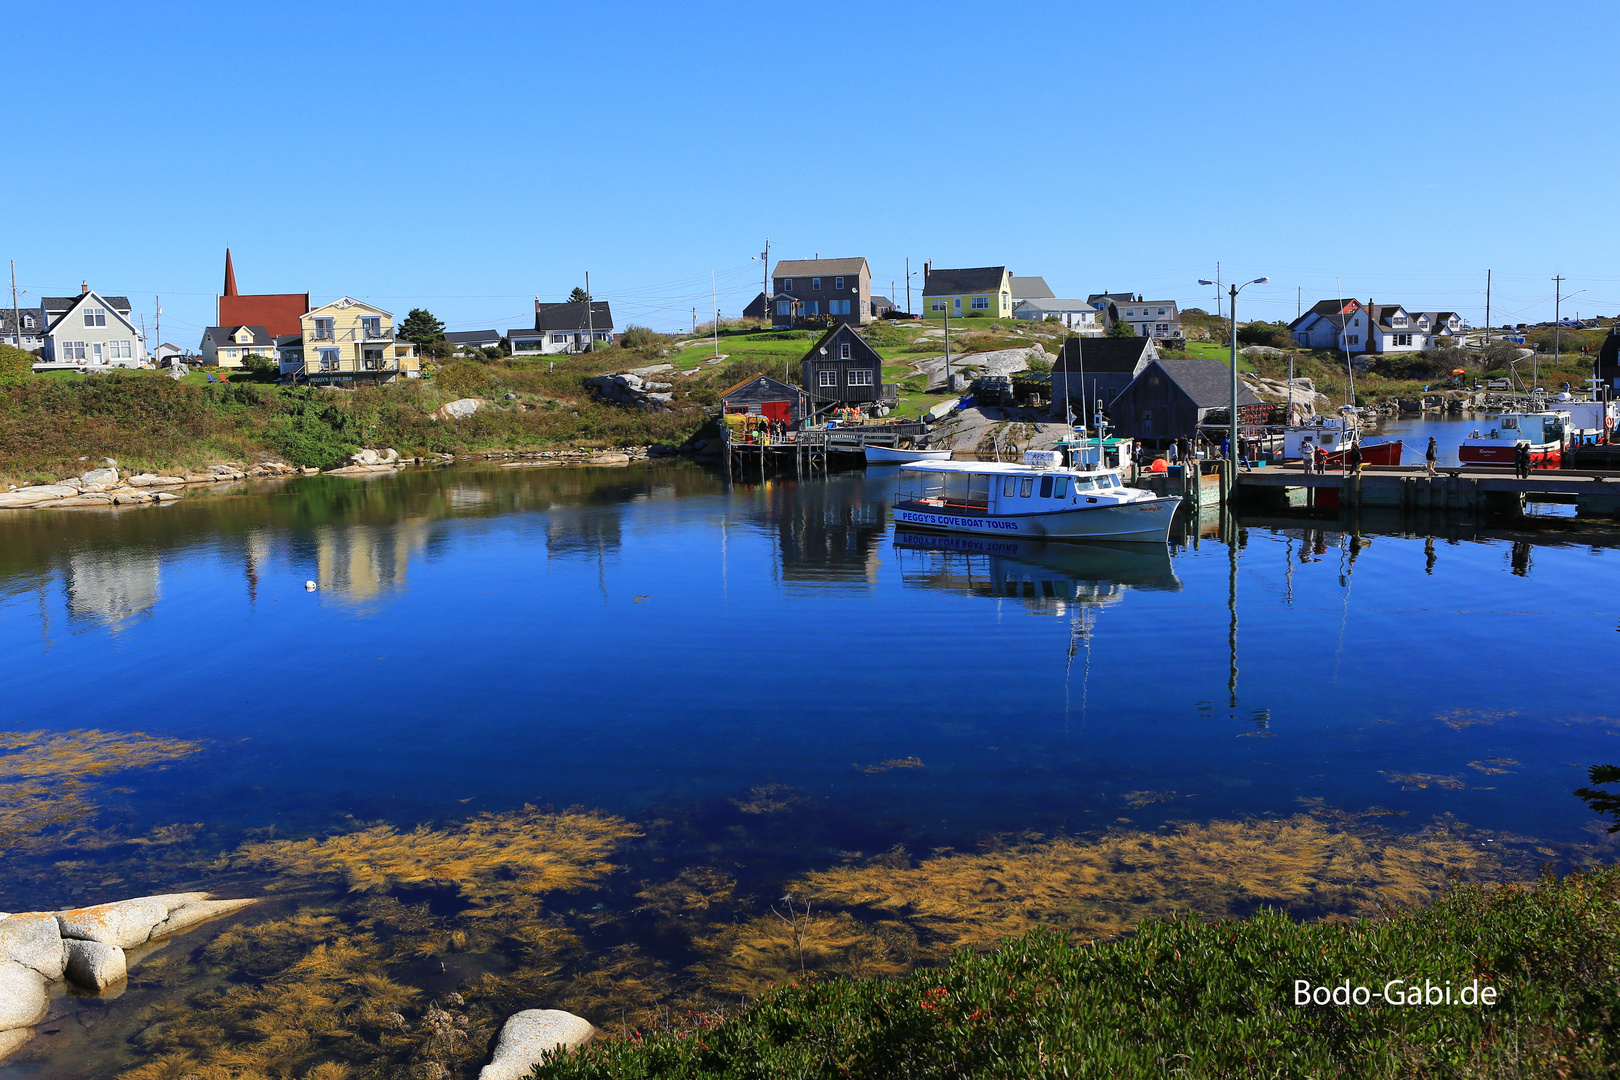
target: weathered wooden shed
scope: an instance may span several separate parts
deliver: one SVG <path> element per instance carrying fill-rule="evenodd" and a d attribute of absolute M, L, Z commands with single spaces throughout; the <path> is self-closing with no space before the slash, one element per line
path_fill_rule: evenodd
<path fill-rule="evenodd" d="M 813 345 L 802 360 L 802 377 L 806 392 L 817 408 L 839 405 L 858 406 L 896 396 L 897 390 L 892 386 L 886 388 L 882 382 L 883 358 L 851 325 L 842 324 L 832 328 Z"/>
<path fill-rule="evenodd" d="M 1177 438 L 1198 436 L 1200 426 L 1211 411 L 1226 412 L 1231 396 L 1229 368 L 1219 360 L 1208 358 L 1171 359 L 1159 358 L 1150 362 L 1105 409 L 1116 434 L 1153 445 Z M 1252 391 L 1240 383 L 1237 396 L 1239 406 L 1262 404 Z"/>
<path fill-rule="evenodd" d="M 1063 400 L 1066 394 L 1078 418 L 1088 416 L 1091 408 L 1098 402 L 1105 408 L 1158 356 L 1153 340 L 1143 337 L 1116 338 L 1074 336 L 1065 340 L 1051 372 L 1053 413 L 1063 414 Z"/>
<path fill-rule="evenodd" d="M 721 394 L 720 399 L 725 413 L 745 413 L 794 424 L 804 419 L 807 409 L 806 393 L 800 388 L 767 375 L 760 374 L 743 380 Z"/>

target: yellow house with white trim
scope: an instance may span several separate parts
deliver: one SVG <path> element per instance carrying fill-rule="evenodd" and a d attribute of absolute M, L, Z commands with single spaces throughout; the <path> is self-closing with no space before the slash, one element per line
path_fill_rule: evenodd
<path fill-rule="evenodd" d="M 398 378 L 418 378 L 421 370 L 415 344 L 396 338 L 392 314 L 384 310 L 346 296 L 305 313 L 301 319 L 302 334 L 296 339 L 280 338 L 277 342 L 283 376 L 320 385 L 347 386 L 395 382 Z"/>
<path fill-rule="evenodd" d="M 1006 266 L 951 269 L 934 268 L 926 262 L 923 295 L 925 317 L 938 318 L 948 316 L 952 318 L 979 317 L 1010 318 L 1013 312 L 1012 277 Z"/>

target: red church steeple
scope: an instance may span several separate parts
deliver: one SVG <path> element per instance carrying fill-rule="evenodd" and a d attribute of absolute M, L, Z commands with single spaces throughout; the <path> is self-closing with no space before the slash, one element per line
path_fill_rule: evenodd
<path fill-rule="evenodd" d="M 227 247 L 225 263 L 223 296 L 237 296 L 238 292 L 229 248 Z"/>

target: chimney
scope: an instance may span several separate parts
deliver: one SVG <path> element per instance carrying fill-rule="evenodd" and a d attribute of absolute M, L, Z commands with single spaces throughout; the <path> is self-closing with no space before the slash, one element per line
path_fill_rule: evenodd
<path fill-rule="evenodd" d="M 81 280 L 81 294 L 87 294 L 89 291 L 88 285 L 86 280 Z"/>
<path fill-rule="evenodd" d="M 931 272 L 931 260 L 926 262 L 925 260 L 924 267 L 925 284 L 928 276 Z"/>

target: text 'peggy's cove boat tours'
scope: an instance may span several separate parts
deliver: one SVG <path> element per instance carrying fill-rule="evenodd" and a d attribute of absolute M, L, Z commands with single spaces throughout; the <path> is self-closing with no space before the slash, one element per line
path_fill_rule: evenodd
<path fill-rule="evenodd" d="M 1027 451 L 1022 463 L 976 462 L 922 462 L 903 466 L 900 499 L 893 510 L 896 521 L 909 526 L 968 533 L 1048 539 L 1087 539 L 1164 543 L 1180 499 L 1126 486 L 1117 469 L 1082 471 L 1061 466 L 1061 455 L 1054 451 Z"/>

